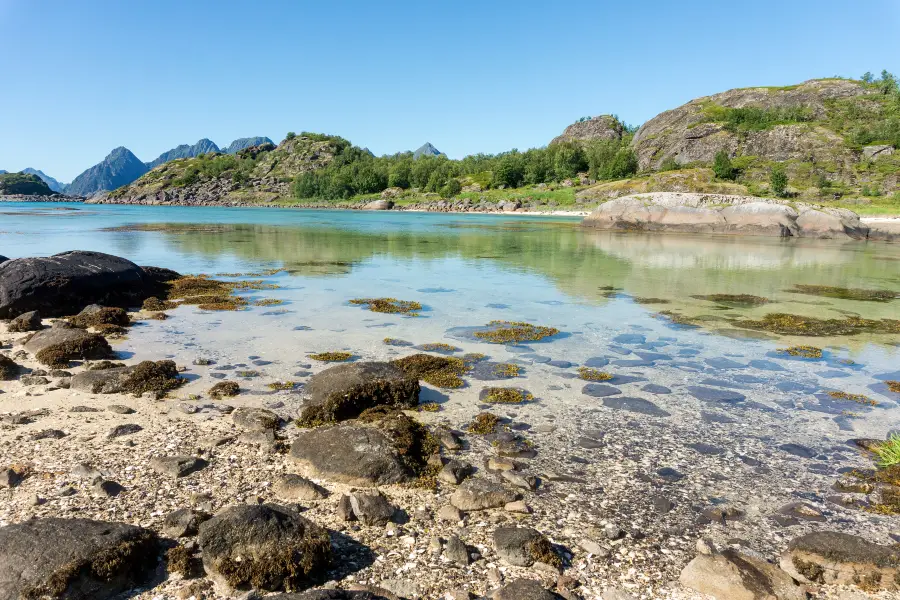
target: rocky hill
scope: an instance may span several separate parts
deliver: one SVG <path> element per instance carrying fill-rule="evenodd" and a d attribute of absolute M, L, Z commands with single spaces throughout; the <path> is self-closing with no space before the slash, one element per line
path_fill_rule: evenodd
<path fill-rule="evenodd" d="M 603 115 L 595 117 L 582 119 L 567 127 L 561 135 L 554 138 L 550 143 L 554 144 L 569 141 L 615 140 L 621 139 L 625 131 L 624 125 L 615 117 L 610 115 Z"/>
<path fill-rule="evenodd" d="M 219 148 L 215 143 L 205 138 L 192 145 L 182 144 L 168 151 L 163 153 L 153 161 L 147 163 L 147 167 L 150 169 L 175 159 L 195 157 L 208 152 L 220 152 Z"/>
<path fill-rule="evenodd" d="M 66 189 L 69 195 L 90 196 L 99 192 L 115 189 L 123 185 L 129 184 L 148 171 L 148 167 L 130 151 L 123 147 L 117 147 L 103 161 L 80 174 Z"/>
<path fill-rule="evenodd" d="M 4 173 L 0 175 L 0 195 L 51 196 L 54 192 L 38 175 L 23 173 Z"/>
<path fill-rule="evenodd" d="M 261 136 L 254 137 L 240 138 L 235 140 L 228 146 L 221 151 L 227 154 L 235 154 L 243 149 L 268 143 L 269 144 L 273 144 L 272 140 L 267 137 Z"/>
<path fill-rule="evenodd" d="M 133 203 L 171 203 L 195 205 L 269 201 L 279 197 L 288 197 L 294 177 L 301 173 L 322 168 L 349 145 L 347 141 L 337 137 L 314 134 L 304 134 L 287 139 L 278 146 L 268 142 L 240 150 L 237 154 L 209 153 L 193 158 L 177 159 L 156 167 L 129 185 L 117 189 L 106 196 L 96 199 L 97 202 Z"/>
<path fill-rule="evenodd" d="M 45 174 L 41 170 L 37 170 L 29 167 L 22 170 L 21 173 L 36 175 L 46 183 L 51 190 L 58 193 L 64 193 L 66 188 L 66 184 L 61 183 L 54 178 Z"/>
<path fill-rule="evenodd" d="M 710 165 L 719 151 L 726 151 L 747 183 L 766 181 L 773 162 L 785 163 L 792 184 L 801 189 L 835 188 L 826 193 L 841 192 L 839 188 L 866 185 L 888 193 L 899 188 L 900 162 L 894 152 L 897 134 L 900 112 L 897 99 L 864 82 L 841 79 L 821 79 L 785 87 L 765 87 L 737 89 L 694 100 L 678 108 L 664 112 L 644 124 L 635 135 L 632 144 L 642 171 Z"/>

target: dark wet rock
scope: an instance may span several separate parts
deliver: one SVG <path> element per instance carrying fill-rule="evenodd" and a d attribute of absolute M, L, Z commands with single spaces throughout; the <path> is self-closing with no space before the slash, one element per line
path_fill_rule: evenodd
<path fill-rule="evenodd" d="M 512 458 L 533 458 L 538 454 L 532 444 L 523 438 L 517 435 L 502 435 L 502 434 L 494 439 L 492 443 L 494 449 L 498 456 Z"/>
<path fill-rule="evenodd" d="M 156 569 L 160 541 L 152 531 L 127 524 L 81 519 L 42 518 L 0 528 L 0 598 L 38 598 L 47 597 L 100 600 L 111 598 L 148 581 Z"/>
<path fill-rule="evenodd" d="M 536 562 L 544 562 L 548 564 L 553 561 L 553 550 L 549 542 L 541 533 L 534 529 L 521 527 L 500 527 L 493 532 L 493 547 L 498 556 L 506 562 L 514 566 L 527 567 L 532 565 Z M 541 555 L 549 553 L 551 554 L 547 557 Z"/>
<path fill-rule="evenodd" d="M 24 313 L 11 320 L 7 327 L 7 330 L 12 333 L 21 333 L 25 332 L 38 331 L 42 329 L 41 317 L 39 311 L 31 311 Z"/>
<path fill-rule="evenodd" d="M 186 476 L 202 469 L 208 465 L 207 461 L 197 457 L 176 455 L 178 456 L 158 456 L 150 459 L 150 467 L 155 471 L 160 474 L 178 478 Z"/>
<path fill-rule="evenodd" d="M 628 368 L 651 367 L 655 365 L 655 362 L 641 359 L 626 360 L 620 359 L 618 360 L 613 360 L 612 363 L 615 366 L 623 367 Z"/>
<path fill-rule="evenodd" d="M 822 531 L 808 534 L 792 540 L 781 556 L 780 565 L 788 573 L 799 581 L 820 584 L 834 584 L 860 587 L 868 591 L 883 590 L 895 591 L 900 589 L 900 552 L 894 547 L 878 545 L 857 536 L 835 532 Z"/>
<path fill-rule="evenodd" d="M 777 372 L 788 371 L 784 367 L 772 361 L 755 359 L 749 362 L 749 366 L 756 369 L 768 371 Z"/>
<path fill-rule="evenodd" d="M 689 443 L 685 445 L 692 449 L 701 454 L 708 455 L 719 455 L 724 453 L 724 449 L 713 445 L 701 442 L 694 443 Z"/>
<path fill-rule="evenodd" d="M 550 357 L 537 354 L 522 354 L 521 357 L 530 360 L 535 363 L 541 364 L 548 363 L 553 359 Z"/>
<path fill-rule="evenodd" d="M 472 473 L 472 467 L 470 464 L 454 459 L 445 464 L 437 474 L 437 479 L 442 482 L 454 485 L 458 485 Z"/>
<path fill-rule="evenodd" d="M 658 476 L 666 481 L 673 483 L 679 481 L 684 478 L 684 474 L 671 467 L 662 467 L 657 470 L 656 473 Z"/>
<path fill-rule="evenodd" d="M 420 385 L 417 378 L 387 362 L 356 362 L 337 365 L 313 375 L 306 384 L 305 391 L 308 397 L 301 414 L 301 421 L 308 423 L 332 422 L 355 418 L 364 410 L 378 406 L 386 406 L 404 409 L 416 407 L 419 400 Z"/>
<path fill-rule="evenodd" d="M 142 431 L 143 429 L 139 424 L 121 424 L 120 425 L 114 426 L 107 435 L 108 440 L 136 433 Z"/>
<path fill-rule="evenodd" d="M 281 498 L 288 500 L 299 501 L 314 501 L 321 500 L 327 497 L 329 493 L 325 489 L 306 478 L 296 474 L 283 474 L 275 483 L 273 488 L 276 495 Z"/>
<path fill-rule="evenodd" d="M 851 373 L 846 372 L 842 371 L 832 370 L 828 370 L 817 373 L 818 376 L 827 379 L 846 378 L 851 376 Z"/>
<path fill-rule="evenodd" d="M 101 304 L 109 306 L 125 306 L 138 304 L 147 297 L 157 292 L 160 282 L 152 273 L 125 259 L 97 252 L 71 251 L 44 258 L 21 258 L 0 263 L 0 318 L 12 318 L 24 313 L 37 310 L 45 317 L 53 317 L 76 314 L 89 304 Z"/>
<path fill-rule="evenodd" d="M 202 511 L 189 508 L 182 508 L 168 513 L 164 519 L 161 530 L 164 535 L 171 538 L 177 538 L 194 536 L 198 533 L 200 524 L 209 519 L 210 515 Z"/>
<path fill-rule="evenodd" d="M 610 397 L 602 399 L 603 405 L 609 408 L 658 417 L 669 417 L 670 413 L 660 408 L 655 404 L 645 399 L 632 397 Z"/>
<path fill-rule="evenodd" d="M 110 480 L 98 479 L 93 482 L 91 487 L 96 494 L 108 497 L 116 497 L 126 489 L 123 486 L 117 482 Z"/>
<path fill-rule="evenodd" d="M 631 349 L 620 346 L 611 346 L 608 348 L 611 352 L 625 356 L 623 355 L 629 355 L 633 352 Z"/>
<path fill-rule="evenodd" d="M 609 385 L 598 383 L 588 383 L 582 389 L 582 393 L 589 396 L 601 398 L 614 395 L 620 394 L 622 393 L 621 389 Z"/>
<path fill-rule="evenodd" d="M 663 395 L 670 394 L 672 390 L 665 386 L 654 384 L 647 384 L 641 388 L 642 391 L 653 394 L 658 395 Z"/>
<path fill-rule="evenodd" d="M 621 334 L 612 339 L 612 341 L 618 344 L 642 344 L 646 342 L 646 338 L 644 335 L 636 334 Z"/>
<path fill-rule="evenodd" d="M 779 449 L 789 454 L 803 458 L 813 458 L 816 454 L 814 450 L 802 445 L 794 443 L 788 443 L 777 446 Z"/>
<path fill-rule="evenodd" d="M 357 492 L 353 492 L 349 495 L 351 508 L 356 519 L 364 525 L 371 526 L 382 526 L 392 520 L 397 513 L 397 508 L 380 492 L 376 490 L 371 492 L 363 491 Z"/>
<path fill-rule="evenodd" d="M 457 508 L 463 511 L 475 511 L 501 507 L 520 498 L 519 494 L 498 484 L 482 478 L 472 478 L 464 481 L 451 496 L 450 503 Z"/>
<path fill-rule="evenodd" d="M 609 359 L 602 357 L 594 357 L 586 360 L 583 365 L 590 368 L 601 368 L 607 366 L 609 363 Z"/>
<path fill-rule="evenodd" d="M 546 363 L 547 365 L 563 369 L 567 369 L 572 367 L 573 363 L 563 360 L 551 360 Z"/>
<path fill-rule="evenodd" d="M 721 370 L 740 369 L 745 368 L 745 365 L 736 361 L 723 357 L 715 357 L 713 358 L 705 359 L 704 362 L 711 367 L 715 369 Z"/>
<path fill-rule="evenodd" d="M 702 401 L 719 403 L 732 404 L 743 402 L 746 398 L 744 395 L 734 391 L 711 388 L 699 386 L 688 386 L 687 389 L 690 394 L 697 399 Z"/>
<path fill-rule="evenodd" d="M 362 427 L 347 425 L 302 430 L 290 449 L 291 458 L 307 469 L 312 476 L 352 485 L 367 486 L 394 484 L 412 480 L 412 475 L 401 459 L 391 441 L 384 433 L 372 427 Z"/>
<path fill-rule="evenodd" d="M 757 376 L 746 374 L 736 374 L 732 376 L 734 381 L 743 384 L 758 384 L 765 383 L 769 380 Z"/>
<path fill-rule="evenodd" d="M 238 407 L 232 414 L 232 419 L 235 425 L 247 430 L 261 432 L 272 431 L 278 428 L 281 422 L 280 417 L 272 411 L 267 409 L 252 407 Z"/>
<path fill-rule="evenodd" d="M 517 579 L 493 592 L 490 596 L 490 600 L 561 600 L 562 597 L 545 589 L 540 582 L 530 579 Z"/>
<path fill-rule="evenodd" d="M 24 385 L 29 386 L 46 385 L 50 383 L 50 380 L 42 376 L 24 375 L 19 378 L 19 381 Z"/>
<path fill-rule="evenodd" d="M 774 565 L 759 559 L 728 549 L 719 554 L 700 554 L 685 567 L 680 576 L 680 582 L 686 587 L 722 600 L 806 600 L 807 593 L 786 573 Z"/>
<path fill-rule="evenodd" d="M 199 526 L 199 542 L 202 552 L 204 569 L 209 577 L 226 590 L 252 588 L 270 591 L 303 589 L 321 580 L 331 561 L 331 540 L 327 531 L 290 509 L 274 504 L 230 506 Z"/>

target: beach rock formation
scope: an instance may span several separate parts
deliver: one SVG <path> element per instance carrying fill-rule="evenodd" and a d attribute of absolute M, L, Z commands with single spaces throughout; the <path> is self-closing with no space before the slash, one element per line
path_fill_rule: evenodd
<path fill-rule="evenodd" d="M 89 598 L 99 600 L 113 597 L 148 580 L 156 568 L 160 547 L 156 534 L 146 529 L 126 524 L 85 519 L 42 518 L 0 528 L 0 598 Z"/>
<path fill-rule="evenodd" d="M 774 565 L 759 559 L 729 549 L 720 553 L 700 554 L 685 567 L 680 576 L 681 583 L 685 586 L 717 599 L 740 600 L 806 600 L 807 594 L 788 574 Z"/>
<path fill-rule="evenodd" d="M 582 120 L 568 126 L 561 135 L 554 138 L 550 143 L 553 144 L 570 141 L 616 140 L 621 139 L 624 133 L 624 125 L 615 117 L 608 114 Z"/>
<path fill-rule="evenodd" d="M 126 259 L 103 253 L 90 251 L 71 251 L 44 258 L 22 258 L 5 261 L 0 266 L 0 318 L 13 318 L 26 312 L 37 310 L 45 317 L 52 317 L 76 314 L 89 304 L 126 307 L 132 304 L 137 304 L 156 291 L 162 274 L 167 272 L 170 278 L 178 274 L 167 270 L 146 270 Z"/>
<path fill-rule="evenodd" d="M 845 239 L 866 240 L 869 235 L 869 227 L 860 221 L 859 216 L 852 211 L 798 203 L 794 205 L 770 199 L 745 196 L 660 192 L 622 197 L 602 204 L 582 221 L 582 226 L 606 230 L 764 236 L 777 237 L 804 237 L 828 239 Z"/>
<path fill-rule="evenodd" d="M 832 584 L 856 586 L 869 590 L 900 591 L 900 552 L 895 548 L 871 543 L 857 536 L 837 532 L 823 531 L 808 534 L 792 540 L 781 556 L 780 566 L 788 573 L 800 581 L 818 584 Z"/>

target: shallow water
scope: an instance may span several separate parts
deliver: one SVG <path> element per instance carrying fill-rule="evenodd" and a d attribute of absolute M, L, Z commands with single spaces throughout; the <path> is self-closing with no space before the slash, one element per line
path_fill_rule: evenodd
<path fill-rule="evenodd" d="M 210 356 L 221 365 L 246 364 L 263 372 L 265 381 L 304 377 L 296 374 L 323 367 L 306 357 L 313 352 L 344 350 L 364 359 L 395 357 L 410 350 L 383 344 L 385 336 L 417 344 L 444 342 L 524 366 L 524 375 L 508 382 L 549 402 L 583 403 L 663 418 L 685 400 L 727 411 L 738 409 L 774 413 L 807 409 L 826 417 L 825 432 L 883 436 L 897 423 L 899 395 L 889 393 L 882 380 L 900 378 L 900 335 L 861 335 L 838 338 L 783 338 L 735 328 L 729 320 L 777 311 L 822 318 L 900 318 L 900 300 L 877 302 L 831 299 L 786 291 L 797 283 L 900 291 L 900 244 L 623 234 L 581 230 L 575 218 L 330 211 L 39 204 L 0 204 L 0 254 L 13 257 L 51 254 L 72 249 L 98 250 L 186 273 L 245 273 L 280 267 L 287 271 L 264 278 L 281 289 L 250 294 L 285 301 L 280 307 L 255 307 L 236 313 L 206 313 L 193 307 L 177 308 L 171 321 L 144 323 L 116 348 L 141 358 Z M 482 325 L 496 319 L 532 322 L 560 329 L 561 335 L 522 347 L 495 345 L 467 336 L 461 328 Z M 347 303 L 352 298 L 388 296 L 425 304 L 420 317 L 377 314 Z M 455 400 L 473 411 L 484 383 L 471 376 L 462 390 L 427 390 L 426 400 Z M 712 293 L 752 294 L 772 300 L 765 306 L 739 309 L 692 297 Z M 775 349 L 800 342 L 829 348 L 821 360 L 788 359 Z M 617 378 L 594 385 L 576 378 L 579 365 L 602 367 Z M 662 309 L 702 318 L 702 327 L 682 328 L 656 315 Z M 878 402 L 876 407 L 829 398 L 829 389 L 866 395 Z M 633 298 L 657 298 L 669 303 L 639 303 Z"/>

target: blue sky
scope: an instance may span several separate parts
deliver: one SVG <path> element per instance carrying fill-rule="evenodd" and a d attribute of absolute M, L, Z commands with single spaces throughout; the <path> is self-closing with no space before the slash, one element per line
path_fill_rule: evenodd
<path fill-rule="evenodd" d="M 858 76 L 867 71 L 900 71 L 900 0 L 762 0 L 734 3 L 720 0 L 619 2 L 473 1 L 355 2 L 188 0 L 0 0 L 0 59 L 5 77 L 0 88 L 0 168 L 12 171 L 31 166 L 67 182 L 121 144 L 147 162 L 169 148 L 206 137 L 223 146 L 239 136 L 266 135 L 279 142 L 287 132 L 306 130 L 338 134 L 379 154 L 415 148 L 428 140 L 452 157 L 543 145 L 580 116 L 613 113 L 635 125 L 693 98 L 735 87 L 793 84 L 816 76 Z"/>

